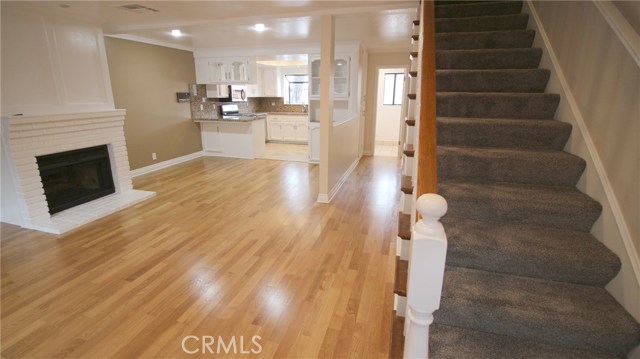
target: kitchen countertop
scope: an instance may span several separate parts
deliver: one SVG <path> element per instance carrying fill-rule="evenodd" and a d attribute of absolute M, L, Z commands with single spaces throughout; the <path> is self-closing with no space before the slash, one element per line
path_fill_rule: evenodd
<path fill-rule="evenodd" d="M 295 115 L 308 116 L 308 113 L 294 112 L 267 112 L 268 115 Z"/>
<path fill-rule="evenodd" d="M 245 123 L 254 121 L 259 120 L 264 120 L 266 116 L 259 116 L 255 117 L 241 117 L 238 119 L 196 119 L 192 120 L 195 122 L 216 123 L 214 122 L 227 123 Z"/>

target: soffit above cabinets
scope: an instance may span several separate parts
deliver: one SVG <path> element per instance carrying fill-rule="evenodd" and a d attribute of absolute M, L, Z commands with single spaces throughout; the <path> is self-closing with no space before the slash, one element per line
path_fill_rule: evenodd
<path fill-rule="evenodd" d="M 283 42 L 295 45 L 320 41 L 320 15 L 335 14 L 336 41 L 356 41 L 368 48 L 406 48 L 407 40 L 411 34 L 411 21 L 416 18 L 416 1 L 335 1 L 309 0 L 305 1 L 45 1 L 23 2 L 2 1 L 2 6 L 20 6 L 26 9 L 42 11 L 102 26 L 105 35 L 126 38 L 138 41 L 186 49 L 221 47 L 237 47 L 278 45 L 282 46 Z M 252 27 L 257 23 L 265 23 L 266 31 L 256 32 Z M 173 37 L 170 33 L 172 29 L 180 29 L 184 35 L 180 37 Z"/>

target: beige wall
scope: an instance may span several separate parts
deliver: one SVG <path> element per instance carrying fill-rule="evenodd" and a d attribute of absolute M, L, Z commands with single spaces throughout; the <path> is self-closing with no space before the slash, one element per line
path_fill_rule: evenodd
<path fill-rule="evenodd" d="M 105 38 L 105 42 L 115 104 L 116 108 L 122 108 L 127 110 L 125 122 L 125 135 L 131 169 L 136 169 L 196 152 L 201 151 L 202 147 L 199 126 L 191 121 L 189 103 L 177 103 L 176 92 L 188 92 L 188 85 L 195 82 L 195 68 L 192 52 L 112 38 Z M 152 160 L 152 152 L 157 153 L 157 160 Z"/>
<path fill-rule="evenodd" d="M 406 52 L 390 53 L 370 53 L 368 57 L 367 71 L 366 92 L 365 126 L 364 141 L 364 155 L 372 155 L 374 150 L 375 117 L 376 113 L 377 101 L 376 96 L 377 92 L 378 74 L 378 69 L 382 67 L 407 67 L 410 65 L 409 54 L 409 47 Z"/>
<path fill-rule="evenodd" d="M 573 131 L 567 147 L 568 151 L 586 159 L 587 167 L 578 187 L 603 204 L 603 214 L 594 226 L 592 233 L 622 258 L 622 271 L 607 287 L 612 293 L 636 319 L 640 319 L 639 282 L 633 263 L 638 264 L 640 245 L 640 148 L 640 103 L 637 98 L 640 91 L 640 69 L 602 14 L 592 2 L 537 2 L 533 4 L 556 59 L 559 71 L 553 73 L 547 91 L 561 93 L 562 98 L 557 115 L 558 120 L 572 123 Z M 554 69 L 553 60 L 546 52 L 540 66 Z M 629 235 L 625 234 L 624 226 L 620 227 L 616 215 L 619 209 L 620 216 L 626 223 Z M 536 38 L 535 46 L 545 46 L 539 34 Z M 612 196 L 607 195 L 610 187 Z"/>

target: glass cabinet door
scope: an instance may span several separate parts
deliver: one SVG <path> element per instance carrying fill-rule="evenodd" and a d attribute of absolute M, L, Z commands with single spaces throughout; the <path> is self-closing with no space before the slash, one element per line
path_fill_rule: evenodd
<path fill-rule="evenodd" d="M 334 96 L 339 97 L 347 97 L 349 92 L 348 88 L 349 86 L 349 60 L 340 58 L 334 60 Z"/>
<path fill-rule="evenodd" d="M 310 93 L 309 94 L 310 97 L 318 97 L 320 94 L 320 59 L 315 59 L 311 61 L 310 70 L 310 75 L 309 82 L 310 80 L 309 89 Z"/>

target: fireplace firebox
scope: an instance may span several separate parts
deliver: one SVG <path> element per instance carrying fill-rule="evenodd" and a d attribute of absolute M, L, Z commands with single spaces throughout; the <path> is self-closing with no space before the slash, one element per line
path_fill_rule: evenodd
<path fill-rule="evenodd" d="M 107 144 L 99 146 L 51 154 L 36 157 L 37 162 L 50 214 L 56 213 L 64 210 L 96 199 L 114 193 L 115 189 Z"/>

